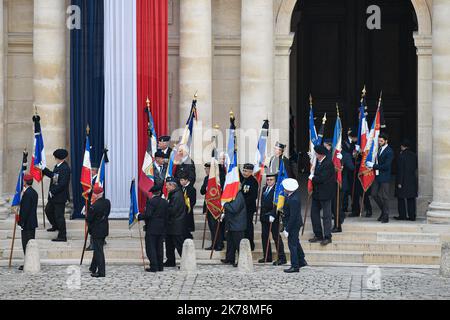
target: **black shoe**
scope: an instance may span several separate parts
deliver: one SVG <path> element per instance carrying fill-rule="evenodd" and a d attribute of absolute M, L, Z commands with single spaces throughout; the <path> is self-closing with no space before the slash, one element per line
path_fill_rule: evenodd
<path fill-rule="evenodd" d="M 159 269 L 158 267 L 158 272 L 163 272 L 164 270 L 163 266 L 162 268 L 161 266 Z"/>
<path fill-rule="evenodd" d="M 414 217 L 407 219 L 410 221 L 416 221 L 416 218 Z"/>
<path fill-rule="evenodd" d="M 300 268 L 296 268 L 292 267 L 283 271 L 286 273 L 298 273 Z"/>
<path fill-rule="evenodd" d="M 310 243 L 315 243 L 320 242 L 324 239 L 322 238 L 321 238 L 314 236 L 313 238 L 308 240 Z"/>
<path fill-rule="evenodd" d="M 50 227 L 52 228 L 47 229 L 47 232 L 54 232 L 58 231 L 58 229 L 54 227 Z"/>
<path fill-rule="evenodd" d="M 383 217 L 383 214 L 379 216 L 377 220 L 378 221 L 382 221 Z"/>
<path fill-rule="evenodd" d="M 372 210 L 370 209 L 366 209 L 366 217 L 368 218 L 372 217 Z"/>
<path fill-rule="evenodd" d="M 90 277 L 99 278 L 105 277 L 106 276 L 98 273 L 94 273 L 90 275 L 92 276 Z"/>
<path fill-rule="evenodd" d="M 407 218 L 403 217 L 402 217 L 398 216 L 400 217 L 394 217 L 395 220 L 400 221 L 409 220 Z"/>
<path fill-rule="evenodd" d="M 148 272 L 156 273 L 158 270 L 151 268 L 146 268 L 145 271 Z"/>
<path fill-rule="evenodd" d="M 325 246 L 332 243 L 332 240 L 330 239 L 324 239 L 320 244 L 322 245 L 320 246 Z"/>
<path fill-rule="evenodd" d="M 221 247 L 218 247 L 213 251 L 220 252 L 225 248 Z"/>
<path fill-rule="evenodd" d="M 269 263 L 272 263 L 272 259 L 268 259 L 266 262 L 265 258 L 262 258 L 258 260 L 258 263 L 267 263 L 265 262 Z"/>
<path fill-rule="evenodd" d="M 226 264 L 233 264 L 233 262 L 229 261 L 226 259 L 221 259 L 221 261 L 220 259 L 221 263 Z"/>
<path fill-rule="evenodd" d="M 300 264 L 299 268 L 307 267 L 308 265 L 308 264 L 305 260 L 304 262 Z"/>
<path fill-rule="evenodd" d="M 19 271 L 23 271 L 24 267 L 23 265 L 18 268 Z"/>
<path fill-rule="evenodd" d="M 92 274 L 97 273 L 97 272 L 96 268 L 95 270 L 91 268 L 89 268 L 89 272 Z"/>
<path fill-rule="evenodd" d="M 342 228 L 340 227 L 341 228 L 334 227 L 331 232 L 334 233 L 341 233 L 342 232 Z"/>
<path fill-rule="evenodd" d="M 383 219 L 382 218 L 381 223 L 389 223 L 389 219 Z"/>
<path fill-rule="evenodd" d="M 89 245 L 86 249 L 86 251 L 93 251 L 93 249 L 91 245 Z"/>
<path fill-rule="evenodd" d="M 232 264 L 234 268 L 237 268 L 238 267 L 238 263 L 234 263 Z"/>
<path fill-rule="evenodd" d="M 280 259 L 282 260 L 277 260 L 273 262 L 274 267 L 275 266 L 279 266 L 287 264 L 287 261 L 284 259 Z"/>
<path fill-rule="evenodd" d="M 56 238 L 51 240 L 54 242 L 67 242 L 67 239 L 65 238 Z"/>
<path fill-rule="evenodd" d="M 167 261 L 162 265 L 165 267 L 176 267 L 176 263 L 172 263 Z"/>
<path fill-rule="evenodd" d="M 210 251 L 214 248 L 211 246 L 204 249 L 207 251 Z"/>

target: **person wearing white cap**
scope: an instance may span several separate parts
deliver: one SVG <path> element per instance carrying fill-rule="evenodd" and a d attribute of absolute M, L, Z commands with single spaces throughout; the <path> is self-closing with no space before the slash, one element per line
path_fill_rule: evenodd
<path fill-rule="evenodd" d="M 303 221 L 301 213 L 301 206 L 299 185 L 296 179 L 285 179 L 282 183 L 285 193 L 285 201 L 283 209 L 284 216 L 283 217 L 283 223 L 284 229 L 283 234 L 288 238 L 288 246 L 290 251 L 291 261 L 291 268 L 284 270 L 284 272 L 289 273 L 299 272 L 300 268 L 307 266 L 304 252 L 300 243 L 299 236 L 300 229 L 303 225 Z"/>

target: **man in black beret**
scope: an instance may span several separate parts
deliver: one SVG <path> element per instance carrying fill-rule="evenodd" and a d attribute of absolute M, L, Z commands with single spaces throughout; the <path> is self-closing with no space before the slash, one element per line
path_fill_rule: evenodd
<path fill-rule="evenodd" d="M 259 185 L 256 179 L 253 175 L 254 165 L 249 163 L 244 164 L 242 172 L 240 175 L 241 181 L 241 187 L 242 193 L 245 199 L 246 208 L 247 212 L 247 223 L 245 235 L 244 237 L 250 241 L 251 249 L 253 252 L 255 248 L 254 237 L 254 226 L 253 222 L 256 211 Z"/>
<path fill-rule="evenodd" d="M 312 243 L 319 242 L 324 246 L 332 242 L 331 223 L 332 218 L 331 207 L 332 199 L 335 194 L 336 182 L 335 169 L 327 149 L 324 146 L 320 145 L 313 148 L 316 154 L 317 160 L 315 167 L 309 178 L 313 184 L 313 188 L 311 214 L 311 218 L 313 229 L 314 237 L 308 241 Z M 323 229 L 320 213 L 321 209 L 323 212 Z"/>
<path fill-rule="evenodd" d="M 342 140 L 342 149 L 341 153 L 343 158 L 342 159 L 343 166 L 342 175 L 342 191 L 343 197 L 342 206 L 343 212 L 350 212 L 348 205 L 348 199 L 352 197 L 353 185 L 355 178 L 355 157 L 356 153 L 355 149 L 358 137 L 357 130 L 356 128 L 349 128 L 347 138 Z"/>
<path fill-rule="evenodd" d="M 65 159 L 68 157 L 68 152 L 64 149 L 58 149 L 53 153 L 56 163 L 53 172 L 46 168 L 40 168 L 45 176 L 49 177 L 51 179 L 48 196 L 48 201 L 45 210 L 46 216 L 52 227 L 46 231 L 53 232 L 58 230 L 58 238 L 51 240 L 57 242 L 67 242 L 66 232 L 65 211 L 66 202 L 70 200 L 69 189 L 71 172 L 70 168 Z"/>
<path fill-rule="evenodd" d="M 282 160 L 284 165 L 284 166 L 288 174 L 289 178 L 295 178 L 295 175 L 292 169 L 292 167 L 288 158 L 284 156 L 285 148 L 286 150 L 286 145 L 279 142 L 276 142 L 274 149 L 274 154 L 270 159 L 268 169 L 269 172 L 278 173 L 280 169 L 280 164 Z"/>
<path fill-rule="evenodd" d="M 168 162 L 168 160 L 170 157 L 172 150 L 172 148 L 170 148 L 170 143 L 171 137 L 169 136 L 160 136 L 158 140 L 158 149 L 160 149 L 165 156 L 166 162 Z"/>
<path fill-rule="evenodd" d="M 147 200 L 144 214 L 138 214 L 138 220 L 140 221 L 144 220 L 145 224 L 144 228 L 145 234 L 145 243 L 147 256 L 150 261 L 150 268 L 145 269 L 148 272 L 159 272 L 163 271 L 163 251 L 164 253 L 163 243 L 167 232 L 168 214 L 168 202 L 162 196 L 162 184 L 156 183 L 149 191 L 153 194 L 152 198 Z"/>
<path fill-rule="evenodd" d="M 417 156 L 411 149 L 411 142 L 408 140 L 404 140 L 401 144 L 401 150 L 397 162 L 397 167 L 396 184 L 395 195 L 398 200 L 398 208 L 399 216 L 393 218 L 397 220 L 408 220 L 415 221 L 416 217 L 416 199 L 418 195 L 418 179 L 417 175 L 418 163 Z"/>
<path fill-rule="evenodd" d="M 166 177 L 167 167 L 166 155 L 164 153 L 161 149 L 158 149 L 155 153 L 155 160 L 153 164 L 154 174 L 154 180 L 155 184 L 158 184 L 163 185 L 164 181 Z"/>

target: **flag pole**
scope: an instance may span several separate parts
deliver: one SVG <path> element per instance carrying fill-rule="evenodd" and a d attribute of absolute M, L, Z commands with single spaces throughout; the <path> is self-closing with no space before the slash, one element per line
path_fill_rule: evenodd
<path fill-rule="evenodd" d="M 144 271 L 146 270 L 146 266 L 145 262 L 144 253 L 143 243 L 141 229 L 140 222 L 138 219 L 138 224 L 139 234 L 141 249 L 141 254 L 143 265 Z"/>
<path fill-rule="evenodd" d="M 270 223 L 269 232 L 266 245 L 265 256 L 264 263 L 267 263 L 268 255 L 268 251 L 271 238 L 272 228 L 273 223 L 271 221 Z"/>
<path fill-rule="evenodd" d="M 217 240 L 218 235 L 221 222 L 219 218 L 219 220 L 217 224 L 216 230 L 214 238 L 211 249 L 210 258 L 211 261 L 214 251 L 214 250 Z"/>
<path fill-rule="evenodd" d="M 9 268 L 11 268 L 12 264 L 12 259 L 13 255 L 14 245 L 16 236 L 17 220 L 18 211 L 17 213 L 17 208 L 18 207 L 14 208 L 15 212 L 14 223 L 13 235 L 11 245 L 9 260 Z"/>
<path fill-rule="evenodd" d="M 82 253 L 80 261 L 80 265 L 82 265 L 86 248 L 88 235 L 88 231 L 87 220 L 89 208 L 88 204 L 89 206 L 88 200 L 89 196 L 88 193 L 85 199 L 85 218 L 84 243 L 82 251 Z M 86 130 L 87 136 L 88 136 L 90 132 L 90 128 L 88 123 Z"/>
<path fill-rule="evenodd" d="M 43 217 L 43 223 L 44 229 L 46 228 L 45 215 L 45 207 L 44 190 L 44 177 L 43 170 L 41 170 L 41 188 L 42 201 Z"/>

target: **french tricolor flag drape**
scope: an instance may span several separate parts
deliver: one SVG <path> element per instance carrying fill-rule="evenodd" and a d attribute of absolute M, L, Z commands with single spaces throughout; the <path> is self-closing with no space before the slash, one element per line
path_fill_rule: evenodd
<path fill-rule="evenodd" d="M 111 218 L 127 218 L 129 211 L 129 181 L 139 177 L 139 170 L 142 165 L 148 142 L 147 128 L 146 101 L 148 97 L 151 102 L 151 112 L 154 118 L 157 135 L 168 134 L 167 108 L 168 104 L 168 0 L 72 0 L 72 4 L 81 7 L 81 30 L 71 30 L 70 43 L 71 59 L 70 63 L 71 117 L 71 162 L 73 174 L 72 185 L 74 208 L 73 218 L 79 218 L 83 203 L 80 181 L 86 124 L 90 125 L 91 158 L 92 164 L 98 166 L 106 145 L 109 150 L 109 162 L 105 169 L 106 195 L 112 202 Z M 142 204 L 144 198 L 140 193 L 139 198 Z"/>

